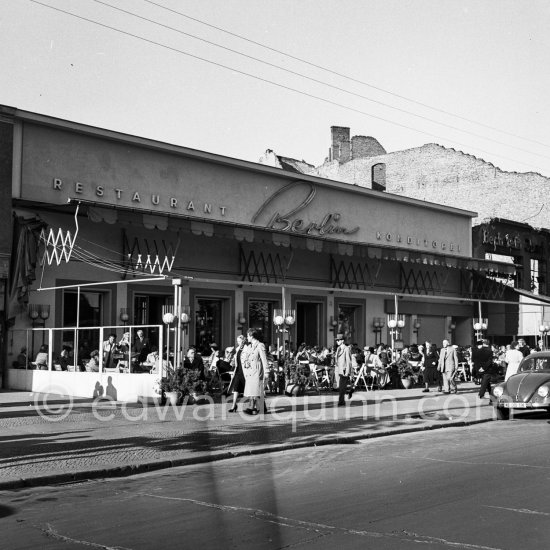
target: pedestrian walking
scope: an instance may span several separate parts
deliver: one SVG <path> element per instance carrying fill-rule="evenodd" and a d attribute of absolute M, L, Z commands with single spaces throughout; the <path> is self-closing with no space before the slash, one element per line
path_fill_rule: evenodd
<path fill-rule="evenodd" d="M 497 368 L 493 358 L 493 352 L 489 346 L 489 342 L 486 338 L 482 340 L 478 341 L 478 347 L 472 351 L 472 360 L 475 369 L 480 376 L 481 374 L 481 383 L 479 391 L 479 398 L 484 398 L 486 392 L 491 392 L 491 379 L 496 374 Z"/>
<path fill-rule="evenodd" d="M 232 395 L 233 399 L 232 404 L 232 408 L 229 409 L 229 412 L 237 412 L 237 402 L 239 394 L 244 393 L 246 382 L 243 370 L 243 363 L 246 357 L 248 342 L 244 335 L 240 334 L 237 338 L 236 347 L 236 352 L 233 358 L 234 374 L 227 392 Z"/>
<path fill-rule="evenodd" d="M 454 377 L 458 368 L 458 356 L 455 348 L 451 346 L 449 341 L 446 338 L 442 343 L 442 347 L 440 351 L 440 355 L 438 363 L 438 371 L 443 375 L 443 392 L 447 394 L 452 392 L 457 394 L 457 386 Z"/>
<path fill-rule="evenodd" d="M 352 359 L 350 349 L 345 343 L 344 335 L 340 333 L 336 335 L 336 342 L 337 346 L 334 357 L 335 369 L 335 376 L 338 381 L 338 389 L 339 395 L 338 402 L 338 406 L 345 406 L 345 395 L 352 367 Z M 352 391 L 349 396 L 351 398 Z"/>
<path fill-rule="evenodd" d="M 438 370 L 439 358 L 439 353 L 435 344 L 431 344 L 425 355 L 424 360 L 424 365 L 423 378 L 425 387 L 423 393 L 429 392 L 430 385 L 438 385 L 439 391 L 441 391 L 440 378 L 440 374 Z"/>
<path fill-rule="evenodd" d="M 504 360 L 506 364 L 505 382 L 513 375 L 516 374 L 519 366 L 524 357 L 522 353 L 519 349 L 519 341 L 512 341 L 510 345 L 510 349 L 506 351 Z"/>
<path fill-rule="evenodd" d="M 247 332 L 247 337 L 250 347 L 243 365 L 245 378 L 245 383 L 244 396 L 250 398 L 250 407 L 244 412 L 255 415 L 259 413 L 257 403 L 259 399 L 263 404 L 264 412 L 267 412 L 264 397 L 264 378 L 268 369 L 268 364 L 265 344 L 259 340 L 260 335 L 260 331 L 250 327 Z"/>

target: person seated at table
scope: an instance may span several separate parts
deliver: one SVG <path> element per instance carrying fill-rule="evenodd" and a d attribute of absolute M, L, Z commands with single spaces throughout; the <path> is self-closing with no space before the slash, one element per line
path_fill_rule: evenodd
<path fill-rule="evenodd" d="M 233 358 L 235 354 L 235 348 L 232 346 L 228 346 L 230 347 L 225 348 L 223 360 L 221 357 L 218 361 L 217 368 L 219 373 L 229 372 L 229 371 L 233 370 L 232 364 Z"/>
<path fill-rule="evenodd" d="M 85 367 L 87 372 L 99 372 L 99 351 L 97 350 L 93 350 L 90 355 L 90 358 Z"/>
<path fill-rule="evenodd" d="M 16 360 L 12 363 L 13 368 L 26 368 L 27 364 L 27 349 L 26 347 L 22 347 L 20 352 Z"/>
<path fill-rule="evenodd" d="M 147 356 L 145 361 L 140 364 L 141 373 L 142 372 L 158 373 L 160 364 L 160 355 L 157 346 L 152 346 L 152 350 Z M 166 359 L 162 359 L 162 363 L 165 368 L 172 365 Z"/>
<path fill-rule="evenodd" d="M 188 349 L 187 354 L 184 360 L 184 368 L 192 369 L 197 371 L 201 380 L 205 380 L 204 364 L 201 356 L 196 352 L 195 348 L 192 347 Z"/>
<path fill-rule="evenodd" d="M 57 359 L 56 364 L 60 365 L 61 371 L 68 371 L 68 366 L 71 361 L 70 353 L 73 349 L 67 345 L 63 345 L 59 356 Z"/>
<path fill-rule="evenodd" d="M 39 351 L 35 359 L 34 364 L 37 370 L 47 370 L 48 358 L 48 345 L 44 344 L 39 348 Z"/>

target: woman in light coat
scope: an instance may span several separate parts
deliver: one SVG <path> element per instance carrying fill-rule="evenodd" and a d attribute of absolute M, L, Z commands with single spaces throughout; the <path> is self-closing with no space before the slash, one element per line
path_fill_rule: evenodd
<path fill-rule="evenodd" d="M 264 376 L 268 369 L 268 365 L 265 345 L 259 339 L 260 332 L 256 329 L 250 328 L 247 332 L 247 339 L 250 344 L 243 362 L 243 368 L 245 379 L 244 397 L 249 397 L 251 404 L 249 409 L 245 410 L 248 414 L 258 414 L 257 400 L 263 398 L 264 386 Z M 264 403 L 264 413 L 265 411 L 265 401 Z"/>

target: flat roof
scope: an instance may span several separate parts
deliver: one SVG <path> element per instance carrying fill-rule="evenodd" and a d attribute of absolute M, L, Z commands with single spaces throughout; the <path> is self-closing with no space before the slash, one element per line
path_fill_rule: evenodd
<path fill-rule="evenodd" d="M 131 135 L 31 112 L 21 110 L 12 107 L 0 105 L 0 116 L 4 115 L 4 120 L 7 118 L 61 129 L 114 141 L 126 143 L 141 147 L 174 154 L 252 172 L 288 179 L 296 179 L 297 174 L 261 164 L 171 144 L 166 143 L 138 136 Z M 456 215 L 471 218 L 477 217 L 477 212 L 462 209 L 421 200 L 365 188 L 346 183 L 304 174 L 300 174 L 298 179 L 327 187 L 331 187 L 349 193 L 371 196 L 391 202 L 406 204 Z"/>

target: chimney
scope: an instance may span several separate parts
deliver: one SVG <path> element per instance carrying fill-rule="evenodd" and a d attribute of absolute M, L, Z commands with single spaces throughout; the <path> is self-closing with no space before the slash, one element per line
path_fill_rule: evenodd
<path fill-rule="evenodd" d="M 331 139 L 330 160 L 337 160 L 341 163 L 349 162 L 350 158 L 350 128 L 345 127 L 331 126 Z"/>

